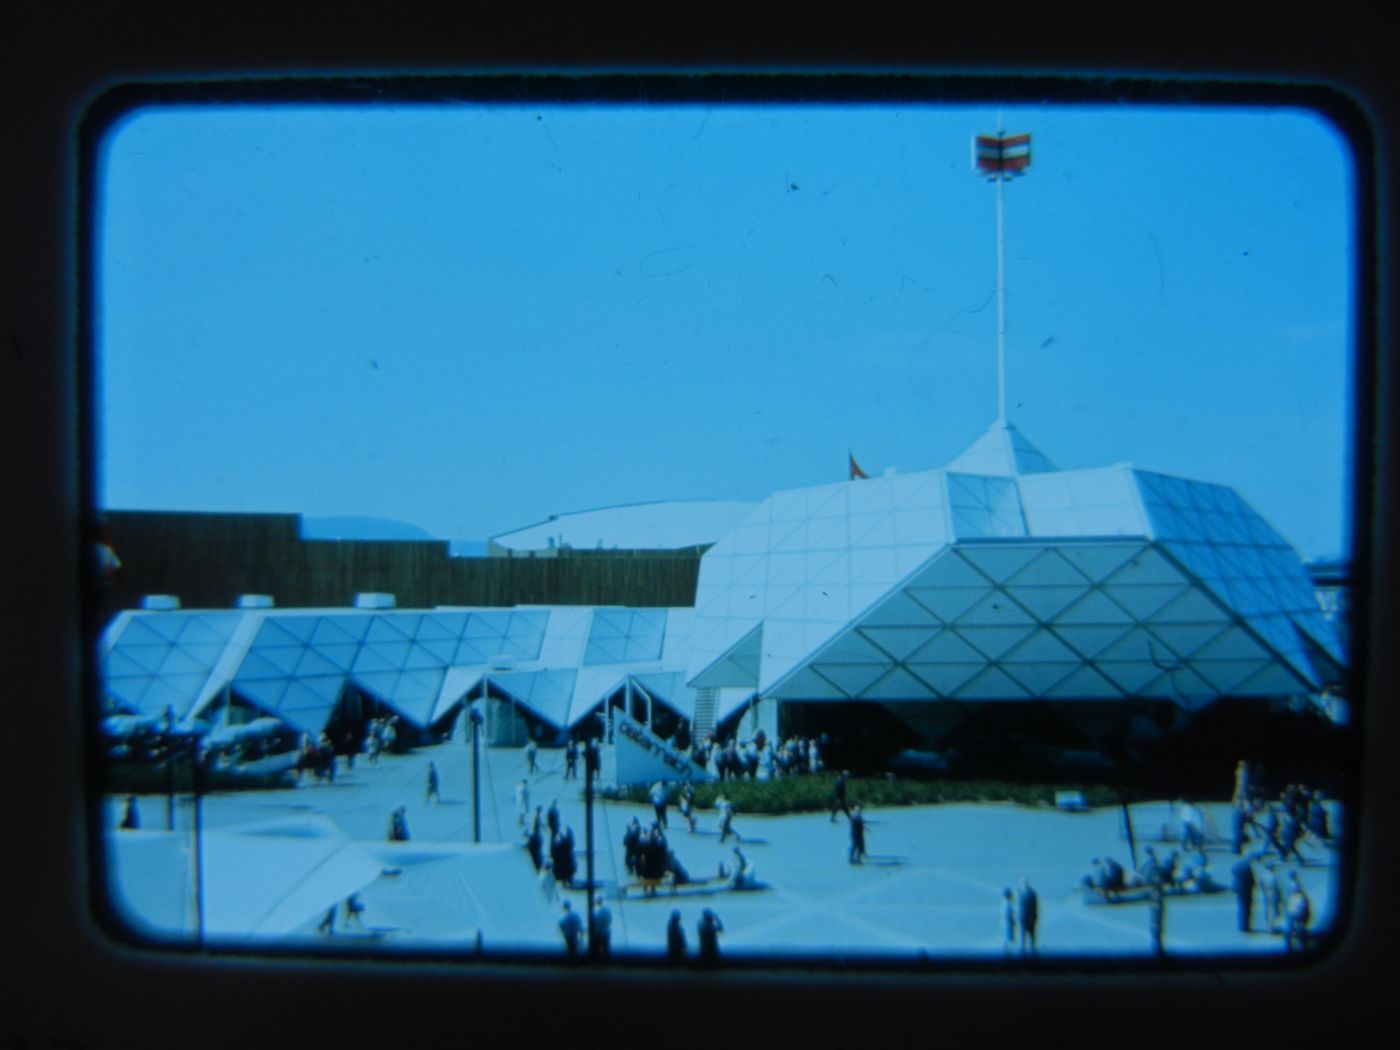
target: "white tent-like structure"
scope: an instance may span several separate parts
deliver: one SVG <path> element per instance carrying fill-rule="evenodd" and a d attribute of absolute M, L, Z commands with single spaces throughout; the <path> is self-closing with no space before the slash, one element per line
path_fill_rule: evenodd
<path fill-rule="evenodd" d="M 1230 488 L 1139 470 L 1124 464 L 1085 470 L 1061 471 L 1012 427 L 1000 421 L 946 468 L 776 493 L 704 555 L 699 578 L 689 673 L 691 687 L 747 687 L 777 701 L 952 701 L 1166 699 L 1192 710 L 1216 698 L 1316 694 L 1338 678 L 1344 657 L 1300 561 L 1288 543 Z"/>
<path fill-rule="evenodd" d="M 100 655 L 107 707 L 131 714 L 160 717 L 169 708 L 179 722 L 204 716 L 232 697 L 303 732 L 316 733 L 326 726 L 350 685 L 421 729 L 453 718 L 467 697 L 489 691 L 561 731 L 573 727 L 620 691 L 635 687 L 648 702 L 662 703 L 688 720 L 694 711 L 695 692 L 684 683 L 692 609 L 597 607 L 517 607 L 513 608 L 357 609 L 130 610 L 118 614 L 104 636 Z"/>

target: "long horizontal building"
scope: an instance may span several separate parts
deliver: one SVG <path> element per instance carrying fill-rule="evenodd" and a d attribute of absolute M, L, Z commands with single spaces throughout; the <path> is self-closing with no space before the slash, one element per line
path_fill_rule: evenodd
<path fill-rule="evenodd" d="M 217 710 L 247 709 L 312 733 L 339 719 L 388 710 L 427 733 L 452 722 L 469 699 L 484 698 L 497 740 L 571 732 L 609 704 L 629 707 L 641 717 L 701 734 L 751 711 L 756 726 L 816 732 L 840 704 L 873 714 L 876 705 L 918 739 L 936 740 L 972 712 L 993 705 L 1031 705 L 1084 725 L 1111 727 L 1148 704 L 1195 712 L 1220 699 L 1321 698 L 1338 686 L 1346 657 L 1297 553 L 1231 488 L 1118 465 L 1062 471 L 1012 427 L 999 422 L 945 468 L 780 492 L 750 508 L 722 507 L 736 521 L 719 536 L 685 535 L 704 550 L 694 608 L 554 606 L 318 609 L 126 610 L 115 616 L 102 641 L 102 679 L 108 712 L 210 719 Z"/>

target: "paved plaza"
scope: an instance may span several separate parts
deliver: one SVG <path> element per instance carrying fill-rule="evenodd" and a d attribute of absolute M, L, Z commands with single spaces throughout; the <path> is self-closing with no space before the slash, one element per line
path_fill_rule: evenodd
<path fill-rule="evenodd" d="M 621 838 L 632 815 L 650 824 L 651 806 L 600 800 L 595 810 L 597 874 L 613 913 L 613 948 L 616 953 L 661 953 L 672 909 L 682 914 L 692 954 L 701 911 L 712 907 L 722 920 L 721 952 L 731 956 L 836 955 L 892 958 L 1002 958 L 1002 891 L 1026 877 L 1039 896 L 1038 952 L 1048 958 L 1091 955 L 1148 956 L 1152 951 L 1148 904 L 1087 905 L 1077 885 L 1095 857 L 1111 856 L 1132 866 L 1120 808 L 1073 812 L 1003 803 L 957 804 L 868 810 L 867 863 L 847 863 L 848 825 L 823 813 L 775 817 L 736 813 L 734 827 L 764 889 L 748 893 L 702 886 L 650 898 L 617 892 L 626 879 Z M 509 932 L 504 942 L 483 935 L 482 949 L 562 952 L 558 901 L 546 901 L 523 847 L 514 790 L 526 773 L 523 752 L 513 748 L 484 749 L 480 772 L 482 848 L 464 848 L 473 838 L 471 749 L 458 739 L 370 764 L 361 755 L 352 771 L 341 765 L 333 783 L 317 783 L 308 775 L 296 789 L 216 794 L 204 799 L 203 824 L 211 836 L 244 825 L 292 817 L 323 818 L 371 853 L 382 871 L 361 889 L 366 932 L 342 931 L 338 947 L 361 935 L 378 947 L 477 949 L 477 931 L 492 928 L 480 916 L 493 915 Z M 1164 945 L 1176 956 L 1284 952 L 1282 934 L 1238 932 L 1233 893 L 1167 898 Z M 694 879 L 715 875 L 721 863 L 733 864 L 733 840 L 721 845 L 715 811 L 701 809 L 695 834 L 672 807 L 668 837 L 677 858 Z M 564 780 L 563 752 L 544 750 L 530 782 L 531 807 L 556 801 L 577 842 L 580 876 L 584 870 L 585 817 L 580 780 Z M 1278 873 L 1286 895 L 1288 873 L 1296 869 L 1313 904 L 1313 930 L 1330 928 L 1338 900 L 1336 851 L 1304 842 L 1305 865 L 1279 864 Z M 1173 808 L 1166 800 L 1131 808 L 1138 853 L 1151 844 L 1163 855 L 1180 844 L 1157 842 Z M 142 835 L 165 835 L 166 797 L 141 797 Z M 1233 861 L 1228 842 L 1215 835 L 1206 850 L 1215 881 L 1228 884 Z M 320 904 L 279 941 L 325 940 L 316 928 L 326 905 Z M 385 843 L 390 812 L 406 806 L 410 845 Z M 191 805 L 177 801 L 175 841 L 188 842 Z M 442 801 L 425 801 L 428 761 L 440 771 Z M 422 861 L 449 856 L 476 858 L 474 867 L 451 869 Z M 1228 806 L 1209 804 L 1209 820 L 1221 834 L 1228 830 Z M 111 799 L 107 814 L 112 837 L 134 833 L 116 831 L 120 800 Z M 586 895 L 576 890 L 562 895 L 582 912 Z"/>

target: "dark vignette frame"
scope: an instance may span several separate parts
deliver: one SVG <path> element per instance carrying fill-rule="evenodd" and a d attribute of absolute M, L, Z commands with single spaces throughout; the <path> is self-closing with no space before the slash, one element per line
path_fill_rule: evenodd
<path fill-rule="evenodd" d="M 494 968 L 558 970 L 557 952 L 493 951 L 480 958 L 471 952 L 412 947 L 370 950 L 263 944 L 239 947 L 142 936 L 129 926 L 108 899 L 100 795 L 93 786 L 100 781 L 98 641 L 103 628 L 100 578 L 89 554 L 98 537 L 96 496 L 95 251 L 99 194 L 96 186 L 103 135 L 134 110 L 165 107 L 513 104 L 847 105 L 1034 104 L 1307 109 L 1330 123 L 1349 145 L 1355 178 L 1354 343 L 1351 349 L 1354 402 L 1350 423 L 1353 616 L 1358 627 L 1369 622 L 1378 408 L 1364 393 L 1376 389 L 1378 354 L 1375 224 L 1375 146 L 1368 120 L 1354 102 L 1326 85 L 1146 77 L 932 75 L 916 72 L 638 73 L 603 74 L 515 73 L 471 75 L 209 78 L 129 83 L 110 88 L 92 102 L 80 126 L 77 214 L 78 489 L 84 524 L 78 555 L 82 595 L 85 803 L 89 904 L 103 933 L 126 947 L 197 957 L 312 962 L 359 959 L 383 966 L 456 964 L 460 973 L 474 977 Z M 1344 945 L 1357 920 L 1359 827 L 1373 818 L 1360 807 L 1365 741 L 1358 727 L 1367 717 L 1367 633 L 1355 629 L 1347 672 L 1347 695 L 1353 711 L 1344 751 L 1349 761 L 1344 844 L 1339 852 L 1339 921 L 1303 956 L 1230 953 L 1186 959 L 1098 955 L 1008 961 L 948 954 L 901 961 L 871 954 L 723 958 L 722 970 L 772 978 L 819 974 L 911 979 L 925 975 L 1086 974 L 1263 974 L 1314 966 Z M 652 955 L 619 952 L 607 968 L 587 974 L 591 981 L 638 975 L 656 965 Z"/>

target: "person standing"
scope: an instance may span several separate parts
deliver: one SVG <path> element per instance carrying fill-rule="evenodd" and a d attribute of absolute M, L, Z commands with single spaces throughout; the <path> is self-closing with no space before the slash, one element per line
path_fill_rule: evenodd
<path fill-rule="evenodd" d="M 565 753 L 566 764 L 565 779 L 573 779 L 577 778 L 577 771 L 578 749 L 576 742 L 570 738 L 566 746 Z"/>
<path fill-rule="evenodd" d="M 1165 893 L 1163 882 L 1158 880 L 1151 887 L 1151 895 L 1149 899 L 1149 919 L 1150 933 L 1155 954 L 1160 955 L 1164 954 Z"/>
<path fill-rule="evenodd" d="M 611 950 L 611 934 L 612 912 L 600 896 L 595 905 L 593 916 L 592 939 L 590 944 L 593 960 L 598 961 L 604 961 L 610 958 Z"/>
<path fill-rule="evenodd" d="M 135 830 L 140 828 L 139 812 L 137 806 L 137 797 L 133 793 L 126 798 L 120 823 L 120 828 L 126 830 Z"/>
<path fill-rule="evenodd" d="M 1038 918 L 1038 896 L 1025 877 L 1019 883 L 1017 899 L 1017 917 L 1020 928 L 1020 945 L 1022 954 L 1036 954 L 1036 929 Z"/>
<path fill-rule="evenodd" d="M 538 770 L 537 762 L 538 746 L 534 740 L 530 738 L 527 742 L 524 748 L 524 755 L 527 767 L 527 774 L 532 775 L 537 774 Z"/>
<path fill-rule="evenodd" d="M 427 789 L 425 803 L 435 799 L 439 802 L 442 801 L 440 790 L 440 779 L 439 774 L 434 762 L 430 760 L 427 771 Z"/>
<path fill-rule="evenodd" d="M 667 927 L 667 959 L 670 964 L 677 965 L 684 961 L 686 953 L 686 938 L 681 915 L 679 909 L 673 909 Z"/>
<path fill-rule="evenodd" d="M 1267 932 L 1274 933 L 1282 914 L 1282 895 L 1276 872 L 1276 861 L 1268 860 L 1264 866 L 1264 871 L 1259 880 L 1261 899 L 1264 906 L 1265 927 Z"/>
<path fill-rule="evenodd" d="M 1292 951 L 1296 942 L 1297 950 L 1301 951 L 1306 949 L 1307 928 L 1311 917 L 1311 908 L 1310 901 L 1301 884 L 1297 872 L 1291 872 L 1289 877 L 1290 889 L 1285 920 L 1285 949 Z"/>
<path fill-rule="evenodd" d="M 1237 900 L 1237 925 L 1240 932 L 1251 932 L 1251 924 L 1253 904 L 1256 882 L 1251 862 L 1248 857 L 1241 857 L 1232 868 L 1232 888 Z"/>
<path fill-rule="evenodd" d="M 567 955 L 570 961 L 574 961 L 578 959 L 583 926 L 583 922 L 573 910 L 569 901 L 565 900 L 563 904 L 563 915 L 559 923 L 560 930 L 564 938 Z"/>
<path fill-rule="evenodd" d="M 1003 889 L 1003 905 L 1002 909 L 1003 931 L 1003 953 L 1006 957 L 1011 955 L 1016 944 L 1017 926 L 1017 910 L 1015 898 L 1012 889 L 1008 887 Z"/>
<path fill-rule="evenodd" d="M 719 961 L 718 935 L 724 928 L 722 922 L 712 909 L 705 908 L 698 924 L 698 933 L 699 955 L 701 963 L 705 965 L 715 965 Z"/>
<path fill-rule="evenodd" d="M 518 823 L 521 827 L 525 826 L 529 812 L 530 796 L 528 781 L 522 778 L 517 785 L 515 791 L 515 798 L 517 811 Z"/>
<path fill-rule="evenodd" d="M 861 864 L 866 855 L 865 833 L 866 827 L 866 822 L 860 806 L 856 805 L 849 815 L 850 833 L 849 862 L 854 865 Z"/>

